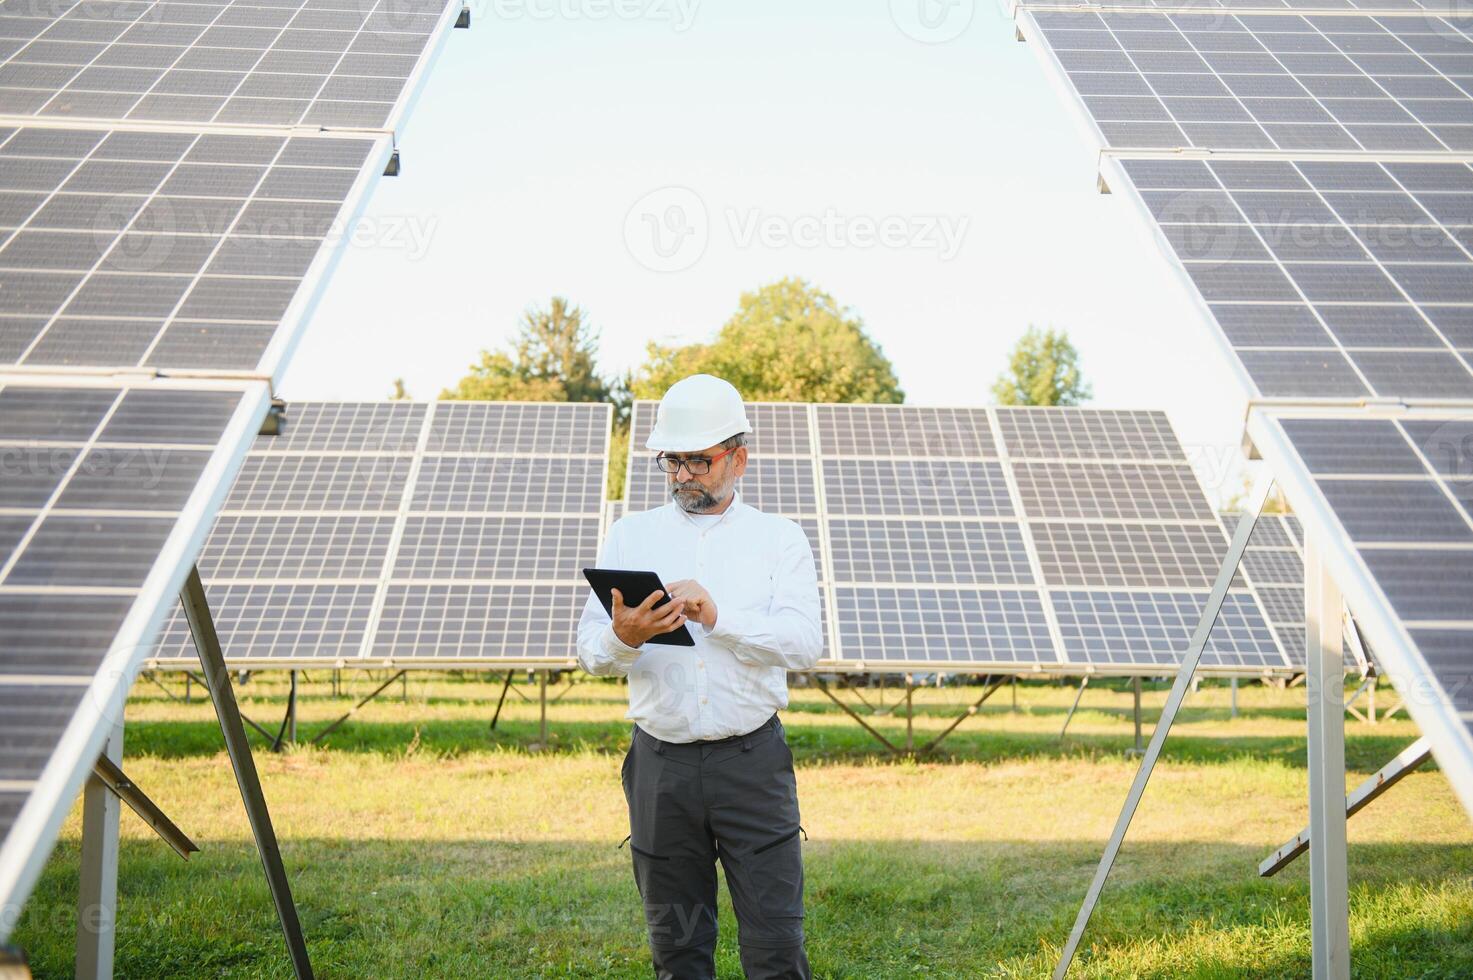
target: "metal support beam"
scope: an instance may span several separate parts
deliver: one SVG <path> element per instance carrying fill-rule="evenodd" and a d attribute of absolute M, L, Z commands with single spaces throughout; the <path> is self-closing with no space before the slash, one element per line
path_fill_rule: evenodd
<path fill-rule="evenodd" d="M 100 756 L 94 765 L 93 776 L 101 780 L 118 799 L 125 803 L 182 858 L 187 860 L 190 853 L 198 852 L 199 848 L 146 794 L 131 781 L 117 764 L 105 754 Z"/>
<path fill-rule="evenodd" d="M 1430 744 L 1424 736 L 1411 744 L 1346 797 L 1346 817 L 1352 817 L 1429 759 L 1431 755 Z M 1272 877 L 1310 848 L 1312 828 L 1307 826 L 1300 833 L 1280 847 L 1259 865 L 1259 874 L 1263 877 Z"/>
<path fill-rule="evenodd" d="M 1094 876 L 1053 975 L 1058 980 L 1066 976 L 1093 911 L 1174 720 L 1184 699 L 1256 523 L 1272 487 L 1272 480 L 1261 479 L 1248 508 L 1239 522 L 1184 655 L 1173 686 Z"/>
<path fill-rule="evenodd" d="M 197 568 L 191 568 L 181 593 L 181 600 L 201 663 L 205 683 L 211 696 L 268 883 L 297 980 L 311 980 L 313 973 L 271 819 L 238 710 L 225 661 Z"/>
<path fill-rule="evenodd" d="M 1313 977 L 1317 980 L 1348 980 L 1350 963 L 1348 916 L 1347 838 L 1345 796 L 1344 727 L 1343 598 L 1322 562 L 1315 541 L 1306 542 L 1306 619 L 1308 758 L 1311 848 L 1310 862 Z"/>
<path fill-rule="evenodd" d="M 1373 718 L 1369 718 L 1360 712 L 1354 706 L 1361 696 L 1369 691 L 1373 691 L 1376 678 L 1374 674 L 1370 674 L 1362 682 L 1350 698 L 1345 701 L 1344 710 L 1358 720 L 1369 723 L 1374 723 Z M 1371 705 L 1372 717 L 1374 713 L 1373 699 Z M 1372 700 L 1375 695 L 1371 694 Z"/>
<path fill-rule="evenodd" d="M 575 687 L 578 682 L 578 678 L 575 672 L 570 677 L 568 685 L 560 692 L 556 696 L 552 698 L 550 703 L 554 704 L 558 703 L 561 699 Z"/>
<path fill-rule="evenodd" d="M 920 749 L 918 754 L 926 754 L 932 751 L 955 729 L 966 719 L 976 714 L 980 709 L 981 705 L 991 697 L 1009 678 L 1005 677 L 999 677 L 995 680 L 989 679 L 989 683 L 981 696 L 971 705 L 967 708 L 943 731 Z"/>
<path fill-rule="evenodd" d="M 1239 716 L 1238 700 L 1239 686 L 1239 679 L 1233 676 L 1230 680 L 1230 719 L 1237 719 Z"/>
<path fill-rule="evenodd" d="M 851 708 L 836 696 L 821 677 L 814 675 L 821 691 L 843 710 L 871 735 L 891 752 L 898 755 L 902 752 L 883 735 L 870 725 Z"/>
<path fill-rule="evenodd" d="M 374 699 L 406 671 L 401 670 L 398 674 L 392 676 L 367 696 L 358 701 L 350 710 L 335 720 L 311 738 L 310 743 L 315 744 L 321 742 L 325 737 L 345 722 L 360 709 Z"/>
<path fill-rule="evenodd" d="M 273 751 L 281 751 L 285 743 L 295 743 L 296 719 L 296 670 L 290 670 L 290 685 L 287 705 L 281 724 L 276 735 L 273 739 L 271 747 Z"/>
<path fill-rule="evenodd" d="M 1079 689 L 1073 702 L 1067 714 L 1059 736 L 1061 742 L 1065 737 L 1069 726 L 1075 714 L 1089 681 L 1089 677 L 1087 675 L 1081 678 Z"/>
<path fill-rule="evenodd" d="M 100 776 L 88 775 L 83 794 L 83 829 L 76 937 L 75 977 L 85 980 L 105 980 L 113 975 L 116 928 L 120 801 Z M 119 716 L 100 756 L 114 764 L 122 759 L 123 723 Z"/>

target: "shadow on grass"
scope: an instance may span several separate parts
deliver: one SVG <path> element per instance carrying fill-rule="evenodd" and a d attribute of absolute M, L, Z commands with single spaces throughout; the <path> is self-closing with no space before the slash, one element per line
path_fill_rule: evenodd
<path fill-rule="evenodd" d="M 494 705 L 480 717 L 389 720 L 361 714 L 330 733 L 321 744 L 329 752 L 400 753 L 413 743 L 419 753 L 450 756 L 491 749 L 532 752 L 541 737 L 537 720 L 502 716 L 494 733 L 488 727 Z M 1124 757 L 1135 741 L 1127 718 L 1116 735 L 1081 730 L 1103 719 L 1082 709 L 1066 740 L 1055 732 L 1005 730 L 997 724 L 1008 715 L 1008 707 L 986 707 L 952 732 L 936 751 L 921 758 L 928 763 L 987 762 L 1057 758 Z M 1301 735 L 1204 734 L 1193 731 L 1190 723 L 1199 719 L 1188 708 L 1165 744 L 1164 760 L 1212 765 L 1233 764 L 1247 757 L 1302 769 L 1306 764 L 1306 739 Z M 891 753 L 836 709 L 820 712 L 786 710 L 781 713 L 798 764 L 896 759 Z M 129 719 L 127 752 L 166 758 L 212 756 L 223 748 L 219 728 L 208 708 L 200 705 L 201 721 Z M 549 751 L 622 754 L 628 746 L 629 722 L 562 720 L 555 706 L 549 709 Z M 1368 773 L 1376 770 L 1413 740 L 1407 735 L 1382 734 L 1362 725 L 1347 730 L 1346 759 L 1350 771 Z M 242 708 L 272 733 L 278 728 L 280 705 L 253 703 Z M 905 718 L 866 719 L 897 747 L 904 744 Z M 298 742 L 308 742 L 329 723 L 325 720 L 298 721 Z M 919 748 L 936 735 L 937 729 L 917 727 L 914 744 Z M 268 741 L 257 732 L 248 733 L 257 751 L 267 751 Z M 804 723 L 820 714 L 842 725 Z M 1148 718 L 1144 737 L 1152 730 Z"/>
<path fill-rule="evenodd" d="M 281 842 L 314 963 L 321 976 L 428 977 L 646 977 L 649 967 L 629 855 L 612 841 L 373 840 L 289 839 Z M 809 952 L 817 977 L 1046 976 L 1072 922 L 1103 842 L 826 840 L 816 837 L 805 846 Z M 1189 842 L 1128 845 L 1087 936 L 1077 976 L 1302 977 L 1309 972 L 1308 891 L 1302 866 L 1266 882 L 1253 874 L 1262 851 L 1244 846 Z M 125 839 L 122 845 L 117 975 L 147 977 L 280 977 L 288 972 L 284 951 L 256 854 L 242 841 L 201 839 L 202 851 L 186 865 L 153 840 Z M 1351 846 L 1352 928 L 1357 977 L 1466 976 L 1473 967 L 1473 855 L 1464 847 L 1407 844 Z M 11 939 L 28 951 L 39 977 L 70 975 L 78 872 L 77 840 L 61 842 Z M 734 927 L 723 888 L 720 977 L 740 977 Z"/>

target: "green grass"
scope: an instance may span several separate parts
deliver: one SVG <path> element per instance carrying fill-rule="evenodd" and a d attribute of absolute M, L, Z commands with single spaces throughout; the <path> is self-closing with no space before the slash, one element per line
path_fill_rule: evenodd
<path fill-rule="evenodd" d="M 412 676 L 406 702 L 397 683 L 320 746 L 256 754 L 315 966 L 321 977 L 648 977 L 649 963 L 627 850 L 616 850 L 628 827 L 618 773 L 629 730 L 621 686 L 581 682 L 550 708 L 551 747 L 538 753 L 534 686 L 516 685 L 494 735 L 486 727 L 501 687 L 486 677 Z M 810 961 L 820 977 L 1046 976 L 1053 965 L 1134 773 L 1129 689 L 1114 682 L 1091 684 L 1065 742 L 1057 736 L 1074 690 L 1044 683 L 1020 685 L 1018 711 L 1005 688 L 925 761 L 895 761 L 817 690 L 796 689 L 784 719 L 797 761 L 804 828 Z M 1256 877 L 1256 863 L 1306 822 L 1303 689 L 1243 688 L 1240 718 L 1229 718 L 1226 688 L 1212 685 L 1191 698 L 1179 718 L 1088 933 L 1075 975 L 1083 977 L 1303 977 L 1309 970 L 1307 859 L 1269 881 Z M 120 977 L 282 977 L 290 969 L 211 707 L 177 702 L 144 680 L 128 705 L 125 769 L 203 849 L 183 863 L 129 811 L 123 815 L 117 972 Z M 1353 970 L 1360 977 L 1473 976 L 1473 829 L 1441 773 L 1431 766 L 1412 775 L 1349 824 Z M 73 813 L 11 940 L 26 949 L 39 977 L 69 976 L 73 958 L 80 810 Z M 1347 760 L 1356 783 L 1416 737 L 1416 726 L 1402 716 L 1375 726 L 1348 721 Z M 980 689 L 944 688 L 916 692 L 916 744 L 942 730 Z M 243 711 L 270 727 L 280 720 L 285 690 L 282 675 L 258 675 L 239 689 Z M 304 686 L 299 733 L 305 739 L 352 703 L 329 695 L 323 673 Z M 741 977 L 732 916 L 723 892 L 719 975 Z M 905 716 L 888 712 L 867 717 L 893 741 L 904 739 Z M 1164 688 L 1146 690 L 1148 726 L 1165 700 Z M 345 673 L 358 697 L 378 682 Z"/>

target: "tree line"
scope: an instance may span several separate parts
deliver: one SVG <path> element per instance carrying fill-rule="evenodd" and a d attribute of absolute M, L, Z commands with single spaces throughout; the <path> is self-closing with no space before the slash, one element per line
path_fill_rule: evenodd
<path fill-rule="evenodd" d="M 553 297 L 546 307 L 531 307 L 522 315 L 515 338 L 501 350 L 485 350 L 454 387 L 441 390 L 440 399 L 606 402 L 615 406 L 615 421 L 609 471 L 610 497 L 622 500 L 628 444 L 630 410 L 635 399 L 658 399 L 672 383 L 693 373 L 709 373 L 728 379 L 751 401 L 902 403 L 905 397 L 892 364 L 865 329 L 862 319 L 826 292 L 799 278 L 786 278 L 741 295 L 736 311 L 709 341 L 680 345 L 649 342 L 642 365 L 621 375 L 605 375 L 598 367 L 599 333 L 585 310 L 563 297 Z M 1081 373 L 1078 353 L 1063 331 L 1030 326 L 1013 348 L 1007 367 L 992 384 L 993 397 L 1001 405 L 1076 405 L 1092 394 Z M 395 379 L 393 398 L 408 398 L 402 379 Z"/>

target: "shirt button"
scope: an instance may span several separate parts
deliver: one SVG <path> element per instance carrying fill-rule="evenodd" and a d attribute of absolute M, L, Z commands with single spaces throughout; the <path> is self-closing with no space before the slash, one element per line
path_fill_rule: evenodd
<path fill-rule="evenodd" d="M 705 697 L 700 698 L 702 704 L 706 704 L 708 699 Z"/>

